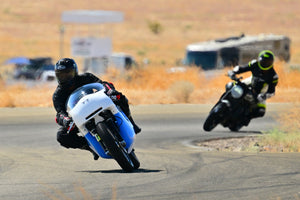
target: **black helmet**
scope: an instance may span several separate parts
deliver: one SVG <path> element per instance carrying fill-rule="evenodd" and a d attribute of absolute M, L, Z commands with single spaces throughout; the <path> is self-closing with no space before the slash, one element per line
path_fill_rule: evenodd
<path fill-rule="evenodd" d="M 258 65 L 260 68 L 260 69 L 264 70 L 268 70 L 272 68 L 273 67 L 274 57 L 274 53 L 273 55 L 272 51 L 268 50 L 265 50 L 261 52 L 260 53 L 258 57 Z"/>
<path fill-rule="evenodd" d="M 59 85 L 71 85 L 73 81 L 74 77 L 78 75 L 78 68 L 76 63 L 73 59 L 67 58 L 62 58 L 56 63 L 55 68 L 55 74 Z"/>

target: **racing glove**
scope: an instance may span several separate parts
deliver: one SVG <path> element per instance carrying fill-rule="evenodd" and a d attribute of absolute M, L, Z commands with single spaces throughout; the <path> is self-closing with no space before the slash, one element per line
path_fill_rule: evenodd
<path fill-rule="evenodd" d="M 55 119 L 58 124 L 66 128 L 68 128 L 71 123 L 73 122 L 72 118 L 69 117 L 65 114 L 59 113 L 56 115 L 56 119 Z"/>
<path fill-rule="evenodd" d="M 75 124 L 72 118 L 68 117 L 64 117 L 63 123 L 65 128 L 67 129 L 67 133 L 69 133 L 75 129 L 76 128 L 77 128 L 75 125 Z"/>
<path fill-rule="evenodd" d="M 68 117 L 64 117 L 63 122 L 63 126 L 67 128 L 68 128 L 73 121 L 72 118 Z"/>
<path fill-rule="evenodd" d="M 105 93 L 115 102 L 119 101 L 121 99 L 122 93 L 121 93 L 116 90 L 115 89 L 114 85 L 111 83 L 105 82 L 101 83 L 103 84 L 106 90 Z"/>
<path fill-rule="evenodd" d="M 105 91 L 107 95 L 111 95 L 115 90 L 115 88 L 113 84 L 109 82 L 103 81 L 102 83 L 106 90 L 107 91 Z"/>
<path fill-rule="evenodd" d="M 113 91 L 112 93 L 108 95 L 113 101 L 114 102 L 116 102 L 120 100 L 121 98 L 121 93 L 117 91 Z"/>
<path fill-rule="evenodd" d="M 229 72 L 228 70 L 228 76 L 232 79 L 234 80 L 235 76 L 236 75 L 234 71 L 230 70 Z"/>

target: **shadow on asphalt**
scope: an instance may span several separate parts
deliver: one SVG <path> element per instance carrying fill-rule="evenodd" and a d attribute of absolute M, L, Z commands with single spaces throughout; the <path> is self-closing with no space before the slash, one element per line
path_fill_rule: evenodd
<path fill-rule="evenodd" d="M 121 169 L 115 170 L 90 170 L 82 171 L 78 171 L 76 172 L 91 173 L 155 173 L 163 171 L 164 170 L 157 170 L 145 169 L 142 168 L 138 169 L 132 172 L 126 172 Z"/>
<path fill-rule="evenodd" d="M 224 130 L 213 130 L 215 131 L 205 132 L 206 133 L 221 133 L 225 135 L 223 136 L 227 136 L 223 133 L 227 132 L 225 133 L 240 134 L 256 134 L 260 135 L 264 133 L 261 131 L 257 131 L 245 130 L 241 130 L 234 132 L 236 131 Z M 237 136 L 238 137 L 241 135 Z"/>

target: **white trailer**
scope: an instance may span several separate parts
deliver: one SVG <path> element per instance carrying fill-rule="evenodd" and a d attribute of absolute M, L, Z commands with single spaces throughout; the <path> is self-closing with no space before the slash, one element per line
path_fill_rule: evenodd
<path fill-rule="evenodd" d="M 257 36 L 247 36 L 243 35 L 236 37 L 232 37 L 197 43 L 187 45 L 186 50 L 186 54 L 182 64 L 190 66 L 193 65 L 201 67 L 205 70 L 212 69 L 219 69 L 223 68 L 227 66 L 242 65 L 247 64 L 251 60 L 257 58 L 258 54 L 263 50 L 269 50 L 273 51 L 276 57 L 287 62 L 290 60 L 290 40 L 288 37 L 281 35 L 275 35 L 271 34 L 267 35 L 262 34 Z"/>

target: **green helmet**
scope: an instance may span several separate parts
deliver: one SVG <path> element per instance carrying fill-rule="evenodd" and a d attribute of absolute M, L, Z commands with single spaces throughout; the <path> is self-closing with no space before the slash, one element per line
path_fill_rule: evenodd
<path fill-rule="evenodd" d="M 264 50 L 259 53 L 258 60 L 258 66 L 259 66 L 261 70 L 268 70 L 272 68 L 273 66 L 274 59 L 274 55 L 272 51 L 268 50 Z"/>

